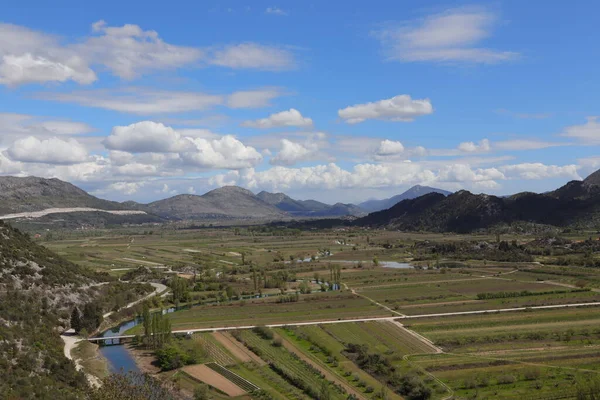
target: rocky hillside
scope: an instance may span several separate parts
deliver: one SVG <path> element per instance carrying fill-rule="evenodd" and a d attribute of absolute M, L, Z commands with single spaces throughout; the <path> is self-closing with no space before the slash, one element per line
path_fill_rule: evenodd
<path fill-rule="evenodd" d="M 56 179 L 46 179 L 35 177 L 14 177 L 6 176 L 0 178 L 0 215 L 44 210 L 50 208 L 64 208 L 83 207 L 107 210 L 122 210 L 127 208 L 118 203 L 99 199 L 87 193 L 81 189 L 69 183 Z"/>
<path fill-rule="evenodd" d="M 262 200 L 250 191 L 239 187 L 231 186 L 226 186 L 211 191 L 201 196 L 193 195 L 180 195 L 148 204 L 146 208 L 149 212 L 166 218 L 177 219 L 227 218 L 244 219 L 272 219 L 283 218 L 289 215 L 276 207 Z"/>
<path fill-rule="evenodd" d="M 451 194 L 451 192 L 427 186 L 416 185 L 401 194 L 392 197 L 387 199 L 377 200 L 369 200 L 359 204 L 360 208 L 368 212 L 374 212 L 388 209 L 402 201 L 412 199 L 431 193 L 438 193 L 447 196 Z"/>
<path fill-rule="evenodd" d="M 583 181 L 573 181 L 554 191 L 542 194 L 526 192 L 507 197 L 499 197 L 482 194 L 476 195 L 466 191 L 460 191 L 446 197 L 442 194 L 432 193 L 410 200 L 405 200 L 386 210 L 376 212 L 356 221 L 355 224 L 362 226 L 378 226 L 404 230 L 421 230 L 441 232 L 470 232 L 499 225 L 512 225 L 518 223 L 549 225 L 560 227 L 593 228 L 600 228 L 600 174 L 595 173 Z"/>
<path fill-rule="evenodd" d="M 153 290 L 151 286 L 144 284 L 131 284 L 119 282 L 105 274 L 95 272 L 67 261 L 51 251 L 31 241 L 28 236 L 0 221 L 0 370 L 2 374 L 0 381 L 0 399 L 86 399 L 90 389 L 84 375 L 76 370 L 74 364 L 64 356 L 64 345 L 59 333 L 69 328 L 70 315 L 74 307 L 92 309 L 96 311 L 90 326 L 90 332 L 97 327 L 105 312 L 122 306 L 147 294 Z"/>
<path fill-rule="evenodd" d="M 334 206 L 313 200 L 295 200 L 283 193 L 271 193 L 263 191 L 257 194 L 257 197 L 264 201 L 293 216 L 308 217 L 328 217 L 351 216 L 361 216 L 366 214 L 361 208 L 355 205 L 351 204 L 336 203 Z"/>
<path fill-rule="evenodd" d="M 0 339 L 0 367 L 3 377 L 0 381 L 0 398 L 30 399 L 37 398 L 75 399 L 80 398 L 77 393 L 87 388 L 85 377 L 76 371 L 73 364 L 64 357 L 61 340 L 56 329 L 61 323 L 61 318 L 68 318 L 69 312 L 66 308 L 80 301 L 85 294 L 79 290 L 84 286 L 96 283 L 95 274 L 66 261 L 46 249 L 31 242 L 27 236 L 0 222 Z"/>

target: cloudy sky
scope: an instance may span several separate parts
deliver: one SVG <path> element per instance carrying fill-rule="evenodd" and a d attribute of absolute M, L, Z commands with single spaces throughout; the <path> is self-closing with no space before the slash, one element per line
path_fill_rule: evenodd
<path fill-rule="evenodd" d="M 355 202 L 394 195 L 416 184 L 497 194 L 549 190 L 600 168 L 600 93 L 597 10 L 596 1 L 552 2 L 539 0 L 472 3 L 420 1 L 284 1 L 120 2 L 24 1 L 4 5 L 0 22 L 0 175 L 56 177 L 76 184 L 98 196 L 110 199 L 148 201 L 182 193 L 200 194 L 222 185 L 239 185 L 254 191 L 283 191 L 299 199 L 313 198 L 329 202 Z"/>

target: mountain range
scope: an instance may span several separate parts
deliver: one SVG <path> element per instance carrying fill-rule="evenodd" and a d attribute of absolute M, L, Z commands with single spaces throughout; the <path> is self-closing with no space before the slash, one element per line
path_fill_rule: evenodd
<path fill-rule="evenodd" d="M 370 214 L 352 223 L 358 226 L 383 227 L 411 231 L 418 230 L 440 232 L 454 232 L 465 233 L 496 226 L 522 224 L 549 225 L 559 227 L 597 228 L 600 223 L 600 170 L 581 181 L 572 181 L 553 191 L 540 194 L 525 192 L 505 197 L 501 197 L 482 194 L 477 195 L 463 190 L 447 196 L 437 193 L 430 193 L 415 199 L 405 200 L 388 209 Z"/>
<path fill-rule="evenodd" d="M 271 193 L 263 191 L 256 195 L 263 201 L 278 208 L 278 209 L 294 216 L 311 217 L 351 216 L 363 216 L 367 213 L 356 205 L 339 203 L 332 205 L 327 204 L 313 200 L 295 200 L 283 193 Z"/>
<path fill-rule="evenodd" d="M 390 208 L 404 200 L 417 198 L 430 193 L 438 193 L 448 197 L 452 192 L 426 186 L 416 185 L 401 194 L 386 199 L 378 200 L 370 200 L 357 204 L 361 209 L 369 213 L 384 210 Z"/>
<path fill-rule="evenodd" d="M 0 177 L 0 216 L 36 212 L 51 209 L 65 209 L 60 212 L 61 221 L 74 224 L 110 225 L 119 223 L 162 222 L 166 220 L 240 219 L 282 220 L 292 218 L 318 218 L 361 217 L 367 215 L 367 211 L 357 205 L 338 203 L 332 205 L 313 200 L 296 200 L 283 193 L 271 193 L 263 191 L 256 195 L 247 189 L 233 186 L 227 186 L 215 189 L 203 195 L 183 194 L 146 204 L 129 201 L 122 203 L 100 199 L 69 183 L 56 179 L 46 179 L 35 177 L 7 177 Z M 380 201 L 381 206 L 395 203 L 397 199 L 411 198 L 431 191 L 444 192 L 438 189 L 417 186 L 400 195 Z M 49 223 L 56 219 L 57 211 L 53 210 L 52 214 L 41 216 L 26 215 L 21 217 L 34 218 L 39 221 Z M 123 211 L 130 210 L 140 212 L 134 215 L 123 215 Z"/>

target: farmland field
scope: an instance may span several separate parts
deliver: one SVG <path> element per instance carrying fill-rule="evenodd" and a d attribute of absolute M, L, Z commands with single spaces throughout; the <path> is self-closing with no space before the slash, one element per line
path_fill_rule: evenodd
<path fill-rule="evenodd" d="M 310 399 L 325 393 L 333 399 L 486 399 L 573 399 L 600 378 L 600 319 L 596 303 L 600 303 L 600 270 L 580 265 L 570 266 L 546 248 L 524 248 L 532 238 L 511 236 L 508 250 L 520 253 L 514 261 L 484 259 L 476 253 L 440 255 L 432 246 L 446 249 L 470 241 L 489 249 L 497 238 L 489 235 L 446 235 L 375 231 L 306 231 L 266 228 L 175 229 L 112 231 L 94 235 L 70 234 L 44 243 L 71 260 L 128 280 L 162 281 L 178 292 L 152 301 L 152 309 L 180 306 L 181 310 L 166 315 L 174 331 L 221 328 L 229 331 L 194 333 L 193 338 L 203 349 L 205 361 L 215 362 L 260 388 L 259 394 L 246 394 L 240 398 Z M 188 375 L 181 374 L 180 385 L 190 392 L 200 384 Z M 410 263 L 414 268 L 385 268 L 385 262 Z M 268 340 L 253 330 L 238 327 L 254 327 L 270 331 Z M 210 389 L 215 400 L 227 397 L 224 393 Z M 140 324 L 126 333 L 143 334 Z"/>

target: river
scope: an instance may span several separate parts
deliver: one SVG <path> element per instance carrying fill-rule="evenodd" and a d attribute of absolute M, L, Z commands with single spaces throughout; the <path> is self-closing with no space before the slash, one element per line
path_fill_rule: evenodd
<path fill-rule="evenodd" d="M 114 339 L 115 345 L 111 345 L 101 346 L 99 350 L 102 356 L 107 360 L 110 373 L 121 372 L 126 373 L 130 371 L 137 372 L 139 371 L 134 359 L 123 345 L 117 345 L 119 339 Z M 134 320 L 123 323 L 117 327 L 109 329 L 101 334 L 100 336 L 106 338 L 123 335 L 128 330 L 142 323 L 143 319 L 139 318 L 134 319 Z M 174 308 L 170 308 L 162 312 L 164 313 L 170 313 L 177 310 Z"/>

